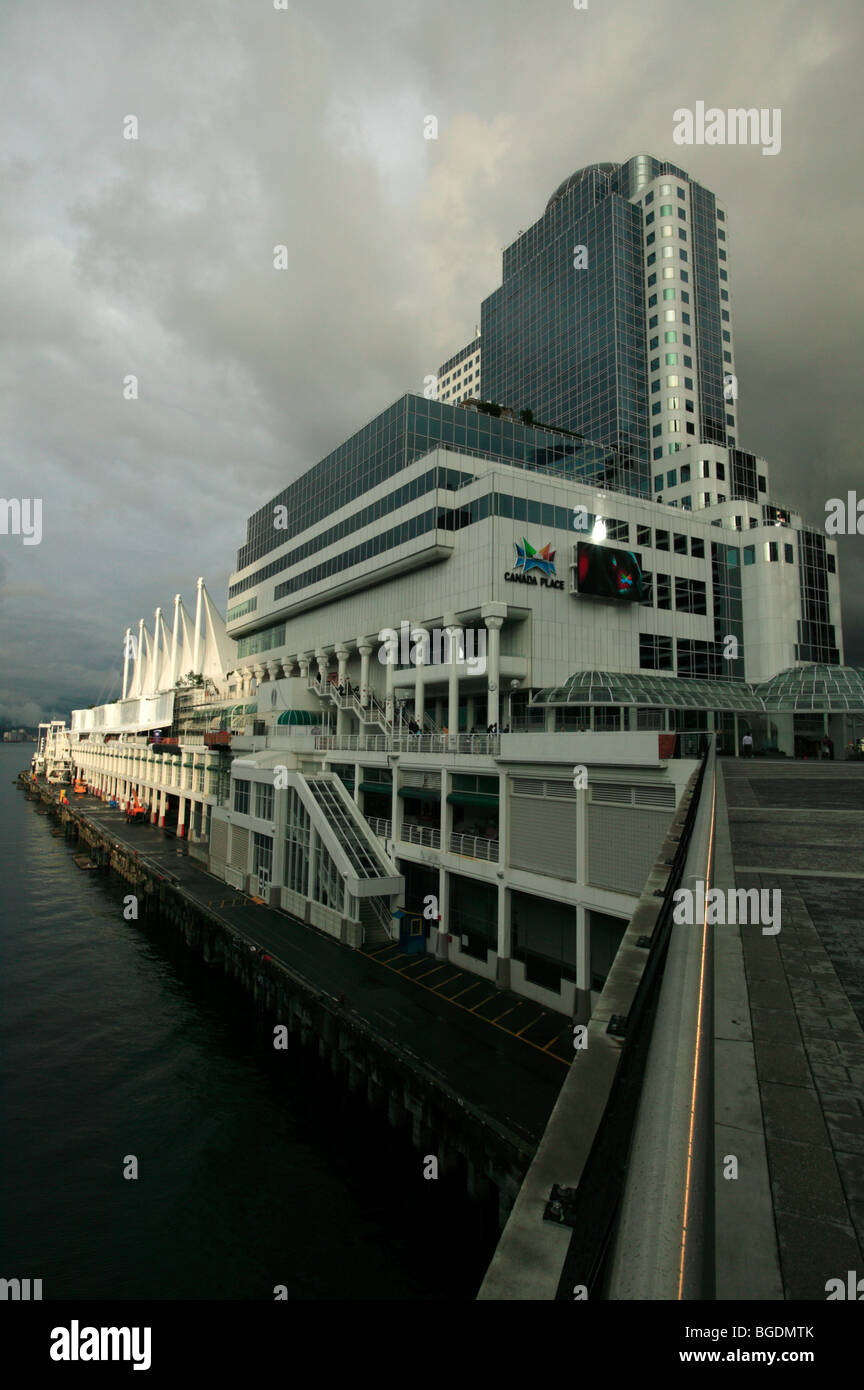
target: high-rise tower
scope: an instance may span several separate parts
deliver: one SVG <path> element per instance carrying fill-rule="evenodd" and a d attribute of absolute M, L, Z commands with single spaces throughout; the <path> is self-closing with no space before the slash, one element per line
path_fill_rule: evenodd
<path fill-rule="evenodd" d="M 519 409 L 530 408 L 537 420 L 580 432 L 620 450 L 623 484 L 632 492 L 649 495 L 657 462 L 695 442 L 733 448 L 737 442 L 737 413 L 728 265 L 726 212 L 713 195 L 673 164 L 642 154 L 623 163 L 592 164 L 571 175 L 553 194 L 542 217 L 504 252 L 502 285 L 482 305 L 482 384 L 484 397 Z"/>

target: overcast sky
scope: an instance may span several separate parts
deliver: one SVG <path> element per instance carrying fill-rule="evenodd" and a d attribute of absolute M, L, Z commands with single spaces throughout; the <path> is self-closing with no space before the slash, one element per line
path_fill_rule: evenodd
<path fill-rule="evenodd" d="M 119 695 L 123 630 L 181 592 L 191 608 L 198 573 L 224 614 L 227 584 L 249 513 L 406 390 L 423 390 L 423 378 L 472 336 L 482 298 L 500 283 L 501 249 L 539 217 L 552 190 L 577 167 L 646 151 L 675 161 L 727 202 L 742 445 L 769 458 L 775 497 L 824 526 L 826 499 L 864 485 L 861 462 L 862 180 L 860 0 L 651 0 L 590 0 L 586 11 L 564 0 L 292 0 L 284 11 L 268 0 L 4 1 L 2 9 L 2 307 L 3 359 L 2 496 L 43 498 L 42 544 L 0 534 L 0 716 L 26 722 Z M 705 104 L 782 109 L 782 150 L 774 157 L 752 147 L 674 145 L 673 111 Z M 864 536 L 840 541 L 847 663 L 864 665 Z M 289 269 L 273 270 L 273 245 L 288 246 Z M 123 400 L 123 379 L 138 376 L 139 400 Z M 425 116 L 438 117 L 438 140 L 423 139 Z M 126 116 L 138 118 L 138 141 L 122 138 Z"/>

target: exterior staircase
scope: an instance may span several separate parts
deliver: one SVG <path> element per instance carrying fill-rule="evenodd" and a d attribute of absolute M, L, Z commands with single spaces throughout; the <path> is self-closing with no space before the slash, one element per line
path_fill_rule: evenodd
<path fill-rule="evenodd" d="M 362 898 L 360 902 L 359 915 L 364 931 L 364 945 L 386 944 L 393 941 L 393 930 L 394 920 L 384 898 Z"/>
<path fill-rule="evenodd" d="M 362 705 L 359 694 L 354 692 L 340 696 L 336 683 L 329 681 L 322 683 L 316 681 L 311 677 L 307 677 L 307 688 L 317 694 L 323 699 L 329 699 L 336 707 L 353 712 L 363 725 L 376 725 L 385 735 L 393 732 L 392 724 L 387 721 L 385 708 L 379 703 L 374 694 L 370 691 L 367 706 Z"/>

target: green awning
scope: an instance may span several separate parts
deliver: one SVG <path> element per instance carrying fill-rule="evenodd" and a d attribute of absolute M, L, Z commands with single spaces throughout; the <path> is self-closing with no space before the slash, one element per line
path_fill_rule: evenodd
<path fill-rule="evenodd" d="M 447 801 L 453 804 L 480 806 L 492 809 L 499 809 L 499 795 L 462 791 L 455 791 L 448 794 Z"/>
<path fill-rule="evenodd" d="M 440 802 L 441 795 L 440 788 L 427 788 L 407 785 L 399 788 L 397 795 L 403 798 L 407 798 L 433 802 Z"/>
<path fill-rule="evenodd" d="M 389 796 L 392 794 L 392 783 L 370 782 L 362 782 L 358 785 L 360 790 L 366 792 L 371 792 Z"/>
<path fill-rule="evenodd" d="M 278 725 L 286 725 L 305 726 L 318 725 L 322 722 L 319 713 L 302 709 L 297 710 L 282 711 L 277 720 Z"/>

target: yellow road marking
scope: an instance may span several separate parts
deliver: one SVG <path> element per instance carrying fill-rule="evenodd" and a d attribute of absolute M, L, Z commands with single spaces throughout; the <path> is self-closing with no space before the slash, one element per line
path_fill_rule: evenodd
<path fill-rule="evenodd" d="M 481 981 L 476 980 L 463 990 L 460 991 L 458 995 L 450 996 L 452 1002 L 466 993 L 482 984 Z"/>
<path fill-rule="evenodd" d="M 569 1069 L 570 1062 L 545 1051 L 536 1044 L 525 1038 L 519 1038 L 523 1044 L 543 1053 L 552 1060 L 557 1061 Z M 428 992 L 433 993 L 439 998 L 449 1002 L 455 1002 L 454 1000 L 440 992 L 439 988 L 426 985 L 420 980 L 415 977 L 410 981 Z M 495 1027 L 513 1037 L 518 1035 L 513 1034 L 511 1030 L 502 1027 L 494 1020 L 482 1020 L 491 1026 Z M 380 964 L 396 973 L 401 973 L 385 961 L 379 960 Z M 456 1007 L 465 1012 L 472 1012 L 465 1006 L 457 1003 Z M 513 1012 L 515 1005 L 507 1012 Z M 379 957 L 369 957 L 378 961 Z"/>
<path fill-rule="evenodd" d="M 445 964 L 434 968 L 430 971 L 425 972 L 422 976 L 415 977 L 418 979 L 425 979 L 436 973 L 447 969 L 447 965 Z"/>
<path fill-rule="evenodd" d="M 514 1036 L 521 1037 L 523 1032 L 524 1032 L 535 1023 L 545 1016 L 545 1011 L 541 1011 L 541 1013 L 529 1021 L 519 1033 Z"/>
<path fill-rule="evenodd" d="M 471 1008 L 470 1012 L 475 1012 L 478 1008 L 484 1006 L 482 1005 L 494 998 L 494 992 L 493 995 L 487 996 L 487 998 Z"/>
<path fill-rule="evenodd" d="M 516 1006 L 514 1005 L 495 1018 L 497 1019 L 487 1020 L 492 1023 L 497 1023 L 499 1019 L 507 1016 L 514 1011 Z M 503 1031 L 509 1031 L 508 1029 Z"/>

